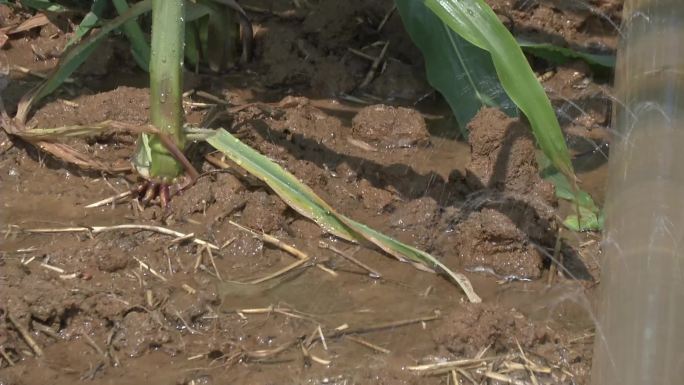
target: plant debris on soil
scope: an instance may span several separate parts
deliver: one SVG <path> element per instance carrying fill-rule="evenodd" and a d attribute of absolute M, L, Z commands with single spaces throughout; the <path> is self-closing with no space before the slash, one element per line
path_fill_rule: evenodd
<path fill-rule="evenodd" d="M 588 384 L 594 332 L 590 304 L 598 277 L 599 236 L 562 231 L 560 221 L 570 208 L 555 199 L 553 186 L 539 177 L 533 138 L 524 119 L 511 118 L 494 109 L 483 109 L 470 124 L 469 142 L 460 138 L 446 103 L 427 85 L 420 51 L 411 44 L 391 1 L 296 1 L 252 0 L 241 2 L 254 21 L 256 52 L 252 63 L 224 74 L 186 74 L 186 120 L 224 128 L 289 170 L 341 213 L 439 257 L 449 268 L 467 273 L 484 304 L 468 304 L 459 289 L 440 277 L 397 262 L 377 250 L 336 240 L 288 207 L 261 182 L 200 143 L 188 148 L 189 159 L 204 173 L 194 186 L 172 200 L 169 212 L 125 198 L 93 209 L 85 206 L 130 190 L 134 176 L 69 165 L 0 130 L 0 182 L 2 238 L 0 249 L 0 384 L 142 383 L 174 384 L 438 384 L 451 383 Z M 28 125 L 41 128 L 90 124 L 113 120 L 139 125 L 148 123 L 149 108 L 146 75 L 137 69 L 124 42 L 112 36 L 75 76 L 36 110 Z M 586 189 L 601 201 L 611 89 L 581 61 L 554 67 L 536 59 L 532 61 L 556 107 Z M 494 9 L 514 32 L 527 38 L 590 51 L 614 52 L 621 0 L 518 2 L 489 0 Z M 9 34 L 0 51 L 0 70 L 9 69 L 9 84 L 1 96 L 11 115 L 20 97 L 54 66 L 72 31 L 69 20 L 51 19 L 26 31 Z M 88 139 L 69 139 L 68 145 L 112 170 L 128 169 L 136 136 L 110 131 Z M 0 4 L 1 28 L 18 25 L 32 16 L 29 12 Z M 298 252 L 311 257 L 277 278 L 265 279 L 298 262 Z M 380 68 L 371 73 L 372 62 L 387 46 Z"/>

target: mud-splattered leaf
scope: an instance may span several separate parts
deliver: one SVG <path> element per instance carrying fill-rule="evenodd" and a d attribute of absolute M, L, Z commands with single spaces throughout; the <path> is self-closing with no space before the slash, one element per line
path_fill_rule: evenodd
<path fill-rule="evenodd" d="M 362 224 L 346 217 L 338 213 L 297 178 L 269 159 L 243 143 L 223 129 L 218 129 L 216 133 L 208 138 L 207 142 L 251 174 L 263 181 L 277 193 L 287 204 L 301 214 L 311 219 L 327 231 L 337 236 L 350 241 L 365 243 L 370 242 L 396 258 L 436 270 L 444 274 L 460 286 L 466 294 L 471 302 L 480 302 L 481 300 L 473 290 L 467 278 L 461 274 L 455 273 L 431 255 L 397 241 Z"/>
<path fill-rule="evenodd" d="M 485 106 L 502 108 L 509 116 L 517 116 L 517 109 L 504 91 L 499 81 L 489 53 L 465 40 L 441 21 L 422 1 L 404 0 L 395 0 L 404 25 L 412 40 L 423 54 L 426 66 L 427 77 L 430 84 L 442 94 L 449 104 L 462 132 L 466 136 L 466 126 L 479 110 Z"/>

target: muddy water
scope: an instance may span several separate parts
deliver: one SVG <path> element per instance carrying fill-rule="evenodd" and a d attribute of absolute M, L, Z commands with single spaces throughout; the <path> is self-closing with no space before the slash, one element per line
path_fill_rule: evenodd
<path fill-rule="evenodd" d="M 169 250 L 181 261 L 172 261 L 174 273 L 166 269 L 161 250 L 169 239 L 145 234 L 132 241 L 131 234 L 122 234 L 112 238 L 99 236 L 93 240 L 69 234 L 55 236 L 16 234 L 3 243 L 5 275 L 20 286 L 2 289 L 12 305 L 18 300 L 27 304 L 34 323 L 52 324 L 50 316 L 54 314 L 68 326 L 60 331 L 61 341 L 54 341 L 38 333 L 34 336 L 45 348 L 45 359 L 36 360 L 39 371 L 31 364 L 11 373 L 25 383 L 35 383 L 51 372 L 56 384 L 87 375 L 103 361 L 84 340 L 81 333 L 87 333 L 103 347 L 109 337 L 107 324 L 114 322 L 127 341 L 116 345 L 115 353 L 123 363 L 92 374 L 98 381 L 113 380 L 139 381 L 152 375 L 158 383 L 194 379 L 233 380 L 248 383 L 280 382 L 284 370 L 292 383 L 307 381 L 322 382 L 327 378 L 367 383 L 381 377 L 392 383 L 418 380 L 396 369 L 428 357 L 444 359 L 450 356 L 443 346 L 468 346 L 471 350 L 500 340 L 486 328 L 500 329 L 509 337 L 530 338 L 527 329 L 517 330 L 506 323 L 509 316 L 503 309 L 518 308 L 517 317 L 530 317 L 524 323 L 544 325 L 556 317 L 566 331 L 580 336 L 590 328 L 583 312 L 558 310 L 560 300 L 573 297 L 565 290 L 546 291 L 542 283 L 497 284 L 489 277 L 472 275 L 473 283 L 491 311 L 477 317 L 474 324 L 458 319 L 461 315 L 479 311 L 463 305 L 463 298 L 456 288 L 433 275 L 417 272 L 409 266 L 397 263 L 373 251 L 363 249 L 354 255 L 383 274 L 382 280 L 375 280 L 333 255 L 319 251 L 314 241 L 290 240 L 299 247 L 330 262 L 340 276 L 334 277 L 313 267 L 287 282 L 263 292 L 229 294 L 216 279 L 190 268 L 197 251 L 189 247 Z M 328 340 L 329 351 L 317 347 L 310 353 L 334 361 L 329 367 L 314 364 L 308 369 L 296 349 L 260 363 L 257 359 L 223 369 L 220 355 L 230 356 L 237 348 L 254 349 L 274 348 L 300 336 L 307 336 L 320 324 L 327 331 L 346 323 L 352 328 L 372 326 L 393 321 L 432 316 L 436 310 L 441 311 L 442 319 L 409 326 L 390 328 L 361 336 L 370 342 L 390 351 L 385 355 L 341 338 Z M 127 207 L 88 212 L 77 207 L 111 193 L 106 187 L 85 193 L 82 200 L 36 200 L 20 203 L 20 194 L 3 189 L 2 195 L 7 198 L 7 222 L 25 227 L 55 227 L 129 222 Z M 215 257 L 225 279 L 251 279 L 252 274 L 234 272 L 235 268 L 228 253 L 218 252 Z M 233 309 L 263 308 L 272 305 L 292 310 L 301 319 L 279 314 L 235 316 Z M 245 269 L 263 275 L 279 266 L 266 259 L 274 258 L 275 250 L 265 249 L 255 265 Z M 146 303 L 144 296 L 148 289 L 159 299 L 167 302 L 147 315 L 127 308 Z M 48 264 L 64 269 L 66 273 L 83 272 L 86 276 L 74 281 L 59 279 L 59 274 L 39 266 L 45 254 L 49 256 Z M 142 259 L 168 278 L 168 282 L 161 282 L 130 260 L 133 255 Z M 467 328 L 476 327 L 481 340 L 469 343 L 459 340 L 473 331 Z M 202 292 L 192 297 L 177 287 L 186 282 Z M 176 316 L 177 310 L 194 321 L 191 333 Z M 169 335 L 159 336 L 160 328 L 152 319 L 161 315 Z M 13 266 L 33 256 L 39 258 L 18 271 Z M 53 174 L 53 170 L 35 169 L 36 177 Z M 34 180 L 31 184 L 37 189 L 50 191 L 49 185 L 40 185 Z M 115 307 L 106 311 L 90 301 L 106 301 L 101 305 Z M 17 254 L 12 251 L 29 248 L 36 249 L 28 254 Z M 80 188 L 93 181 L 88 178 L 78 178 Z M 213 309 L 206 314 L 199 308 L 206 303 Z M 581 294 L 581 288 L 570 284 L 575 294 Z M 187 231 L 185 225 L 174 225 L 175 230 Z M 449 320 L 464 329 L 448 327 Z M 161 377 L 154 368 L 165 368 Z M 539 341 L 532 339 L 529 346 L 537 346 Z M 67 316 L 69 309 L 76 309 L 76 314 Z M 282 264 L 288 257 L 277 255 Z M 178 271 L 183 262 L 187 271 Z M 128 302 L 125 306 L 112 300 Z M 201 354 L 203 358 L 187 360 Z"/>
<path fill-rule="evenodd" d="M 234 242 L 213 256 L 224 281 L 243 281 L 264 276 L 293 261 L 291 257 L 244 234 L 226 224 L 225 212 L 238 211 L 231 218 L 256 229 L 260 227 L 305 251 L 339 274 L 335 276 L 310 266 L 284 282 L 245 290 L 242 285 L 218 281 L 206 259 L 209 273 L 192 269 L 200 249 L 191 245 L 169 245 L 170 238 L 142 232 L 104 233 L 91 238 L 84 234 L 37 235 L 24 233 L 12 226 L 2 246 L 8 310 L 26 320 L 35 329 L 38 323 L 51 326 L 60 335 L 57 341 L 37 331 L 33 336 L 45 350 L 45 357 L 7 372 L 8 378 L 32 384 L 50 373 L 58 384 L 86 376 L 103 382 L 117 380 L 136 381 L 153 375 L 156 381 L 220 381 L 224 379 L 247 383 L 280 383 L 287 372 L 287 383 L 368 383 L 383 378 L 389 383 L 424 381 L 400 368 L 420 362 L 471 356 L 490 344 L 499 352 L 514 348 L 516 340 L 548 357 L 551 351 L 584 336 L 592 327 L 583 308 L 574 303 L 584 295 L 582 286 L 570 281 L 547 288 L 544 279 L 533 282 L 497 283 L 497 278 L 487 274 L 469 274 L 486 305 L 477 308 L 466 304 L 459 290 L 443 279 L 399 263 L 378 252 L 328 239 L 313 225 L 284 209 L 275 197 L 228 174 L 219 174 L 215 180 L 204 179 L 186 195 L 174 200 L 174 216 L 162 223 L 154 217 L 160 213 L 153 207 L 139 213 L 129 202 L 101 209 L 83 209 L 84 205 L 128 188 L 124 180 L 72 174 L 49 164 L 43 167 L 19 148 L 5 162 L 9 171 L 2 184 L 4 223 L 25 229 L 141 223 L 163 225 L 222 244 L 233 237 Z M 468 146 L 453 139 L 429 135 L 431 146 L 369 151 L 339 140 L 355 169 L 386 170 L 400 163 L 399 176 L 410 174 L 413 179 L 402 181 L 390 172 L 385 186 L 405 192 L 404 199 L 363 179 L 339 181 L 322 167 L 317 172 L 325 175 L 326 185 L 313 184 L 322 195 L 332 196 L 352 216 L 387 231 L 398 238 L 431 247 L 433 253 L 446 257 L 455 268 L 458 244 L 431 233 L 449 234 L 450 218 L 431 211 L 455 210 L 459 190 L 449 192 L 449 175 L 465 175 L 470 159 Z M 419 317 L 425 321 L 359 334 L 387 354 L 342 337 L 329 336 L 327 350 L 318 343 L 309 353 L 332 362 L 328 365 L 308 362 L 296 346 L 276 355 L 250 358 L 241 354 L 283 347 L 312 334 L 320 324 L 325 334 L 333 334 L 336 327 L 365 328 Z M 378 280 L 327 250 L 317 247 L 321 239 L 349 252 L 382 274 Z M 111 356 L 99 357 L 82 335 L 86 334 Z M 140 266 L 133 257 L 145 262 L 167 279 L 162 281 Z M 273 305 L 283 313 L 251 314 L 249 309 L 263 309 Z M 14 342 L 17 356 L 31 353 L 16 336 Z M 322 111 L 311 107 L 294 116 L 298 119 Z M 509 263 L 501 259 L 488 267 L 506 269 Z M 180 288 L 185 283 L 199 291 L 192 296 Z M 105 148 L 95 154 L 117 159 Z M 352 121 L 340 119 L 340 127 L 353 127 Z M 48 270 L 42 263 L 62 269 L 64 273 Z M 561 328 L 562 332 L 544 330 L 551 325 Z M 59 278 L 77 272 L 80 278 Z M 273 146 L 273 137 L 260 145 Z M 152 368 L 165 368 L 161 377 Z M 42 370 L 27 370 L 37 364 Z M 344 171 L 343 165 L 331 169 Z"/>
<path fill-rule="evenodd" d="M 2 383 L 69 383 L 87 379 L 94 383 L 325 383 L 352 384 L 445 383 L 444 375 L 422 377 L 406 369 L 411 365 L 474 357 L 485 349 L 488 356 L 518 352 L 518 345 L 539 364 L 554 367 L 551 374 L 538 375 L 547 383 L 585 383 L 591 360 L 592 321 L 587 311 L 598 274 L 596 236 L 565 233 L 562 251 L 565 273 L 549 279 L 549 259 L 556 242 L 556 216 L 564 213 L 535 169 L 533 142 L 525 123 L 485 109 L 472 124 L 470 144 L 458 139 L 445 103 L 428 91 L 420 60 L 394 15 L 379 35 L 368 28 L 349 28 L 360 20 L 375 25 L 391 7 L 391 2 L 321 2 L 317 9 L 291 9 L 278 2 L 250 1 L 257 28 L 257 61 L 246 71 L 228 76 L 188 75 L 187 86 L 227 98 L 232 104 L 269 103 L 266 107 L 254 105 L 215 121 L 288 169 L 343 213 L 440 257 L 447 265 L 468 275 L 485 304 L 469 305 L 460 291 L 446 280 L 398 262 L 376 250 L 358 247 L 329 237 L 316 226 L 291 210 L 264 186 L 234 167 L 223 173 L 202 159 L 209 149 L 195 147 L 193 160 L 208 174 L 182 196 L 175 197 L 168 217 L 155 205 L 141 210 L 135 202 L 124 200 L 112 206 L 86 210 L 85 205 L 131 188 L 130 177 L 78 170 L 0 135 L 0 189 L 3 232 L 0 283 L 1 310 L 19 325 L 2 316 L 0 344 L 4 352 L 0 372 Z M 148 122 L 147 92 L 123 50 L 107 44 L 108 68 L 117 68 L 106 76 L 88 73 L 37 110 L 30 123 L 40 126 L 95 123 L 109 118 L 139 124 Z M 570 99 L 587 113 L 564 120 L 585 188 L 601 197 L 605 160 L 592 144 L 606 142 L 607 99 L 587 66 L 574 64 L 538 70 L 552 72 L 544 84 L 559 95 L 552 99 L 561 112 Z M 308 265 L 282 281 L 270 280 L 255 287 L 233 283 L 264 277 L 295 261 L 290 255 L 234 227 L 229 220 L 272 235 L 312 256 L 323 268 Z M 370 105 L 343 101 L 367 73 L 367 62 L 348 53 L 348 46 L 360 48 L 380 38 L 392 40 L 390 63 L 366 91 L 355 93 Z M 167 227 L 224 246 L 210 256 L 198 245 L 153 232 L 134 230 L 48 234 L 28 233 L 26 229 L 116 225 L 143 224 Z M 126 165 L 135 139 L 118 133 L 70 144 L 106 165 Z M 32 67 L 30 45 L 55 35 L 51 25 L 12 44 L 6 52 L 20 64 Z M 539 20 L 550 7 L 501 11 L 500 4 L 498 10 L 530 25 L 557 31 L 573 23 L 544 24 Z M 380 280 L 319 245 L 322 240 L 358 258 L 381 274 Z M 9 108 L 35 79 L 15 74 L 7 94 Z M 574 43 L 589 35 L 610 48 L 613 36 L 598 34 L 592 18 L 592 28 L 567 37 Z M 564 7 L 559 14 L 575 23 L 591 14 Z M 189 122 L 200 122 L 208 110 L 186 105 Z M 23 327 L 44 353 L 39 358 L 20 332 Z M 614 2 L 602 2 L 603 12 L 613 12 Z M 37 59 L 35 71 L 51 64 Z M 193 94 L 188 100 L 207 101 Z M 314 343 L 318 332 L 327 337 Z"/>

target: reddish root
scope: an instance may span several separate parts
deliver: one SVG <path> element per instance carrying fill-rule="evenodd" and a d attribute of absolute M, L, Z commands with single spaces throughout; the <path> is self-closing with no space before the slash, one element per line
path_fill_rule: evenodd
<path fill-rule="evenodd" d="M 137 198 L 145 207 L 158 198 L 160 206 L 165 210 L 167 209 L 172 198 L 173 197 L 189 187 L 194 183 L 195 179 L 191 178 L 182 178 L 184 181 L 171 183 L 146 180 L 137 185 L 132 191 L 133 196 Z"/>

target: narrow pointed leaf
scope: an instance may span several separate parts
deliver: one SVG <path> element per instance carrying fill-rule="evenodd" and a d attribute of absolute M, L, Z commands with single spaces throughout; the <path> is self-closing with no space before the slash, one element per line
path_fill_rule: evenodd
<path fill-rule="evenodd" d="M 538 155 L 537 162 L 541 170 L 541 175 L 545 180 L 549 181 L 554 185 L 556 197 L 571 202 L 575 212 L 567 217 L 563 222 L 566 227 L 574 231 L 598 231 L 602 229 L 603 224 L 602 215 L 602 211 L 596 204 L 591 196 L 587 192 L 575 189 L 564 175 L 556 170 L 551 164 L 549 159 L 542 154 Z"/>
<path fill-rule="evenodd" d="M 85 36 L 89 33 L 92 28 L 96 27 L 99 23 L 103 12 L 106 5 L 106 0 L 94 0 L 92 6 L 91 11 L 86 14 L 79 24 L 75 31 L 74 36 L 66 43 L 65 49 L 67 49 L 73 45 L 77 43 Z"/>
<path fill-rule="evenodd" d="M 327 231 L 346 240 L 353 241 L 357 239 L 357 235 L 342 221 L 333 214 L 334 209 L 316 195 L 308 186 L 304 185 L 295 177 L 284 170 L 278 165 L 248 146 L 244 144 L 225 130 L 219 130 L 213 135 L 206 139 L 208 143 L 225 154 L 238 165 L 250 173 L 263 180 L 290 206 L 304 216 L 313 220 L 318 223 Z"/>
<path fill-rule="evenodd" d="M 291 174 L 269 159 L 243 143 L 223 129 L 218 129 L 216 133 L 208 138 L 207 142 L 215 148 L 222 152 L 238 165 L 267 184 L 289 205 L 301 214 L 311 219 L 328 232 L 344 239 L 357 242 L 371 242 L 389 254 L 401 260 L 406 260 L 441 272 L 460 286 L 466 294 L 471 302 L 480 302 L 481 300 L 473 290 L 468 280 L 464 275 L 453 272 L 433 256 L 417 249 L 399 242 L 360 223 L 341 215 L 319 197 L 308 187 Z"/>

